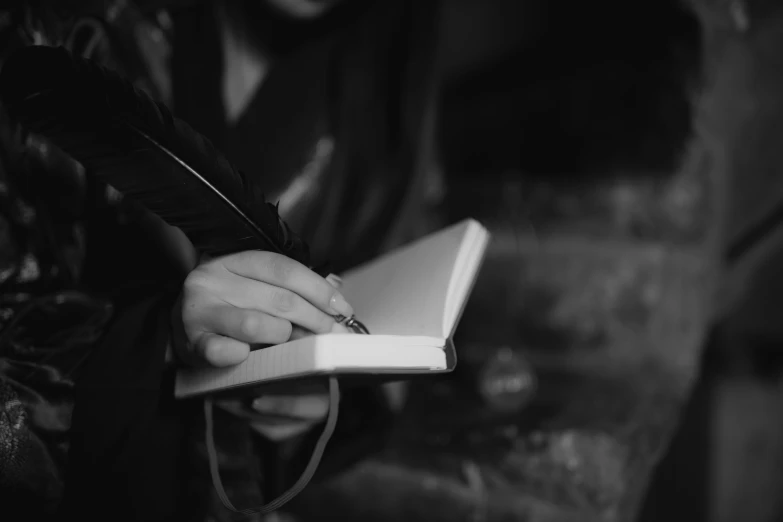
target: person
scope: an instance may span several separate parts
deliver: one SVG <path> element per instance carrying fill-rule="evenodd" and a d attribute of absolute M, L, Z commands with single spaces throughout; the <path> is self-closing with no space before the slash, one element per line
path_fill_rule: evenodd
<path fill-rule="evenodd" d="M 205 488 L 193 481 L 205 478 L 203 459 L 194 459 L 193 433 L 199 432 L 201 416 L 194 402 L 174 401 L 171 394 L 174 363 L 225 366 L 243 361 L 253 343 L 278 343 L 292 336 L 338 329 L 333 316 L 353 312 L 339 292 L 339 278 L 322 278 L 306 267 L 284 257 L 264 252 L 245 252 L 217 259 L 196 260 L 180 233 L 100 187 L 88 187 L 92 199 L 78 217 L 88 239 L 78 276 L 64 286 L 81 290 L 114 312 L 92 327 L 101 334 L 89 342 L 89 356 L 76 370 L 65 488 L 58 514 L 87 520 L 111 511 L 113 518 L 136 520 L 198 519 L 215 506 L 193 494 Z M 287 170 L 278 168 L 278 194 L 290 202 L 285 218 L 297 224 L 318 255 L 334 260 L 335 272 L 363 261 L 404 236 L 405 210 L 415 205 L 420 179 L 417 169 L 420 119 L 427 95 L 401 96 L 386 89 L 411 90 L 400 83 L 411 81 L 406 62 L 410 41 L 386 54 L 398 60 L 358 77 L 345 73 L 373 61 L 390 40 L 384 40 L 364 52 L 356 39 L 374 42 L 372 29 L 385 28 L 384 39 L 400 38 L 399 23 L 412 24 L 415 2 L 374 2 L 358 8 L 355 2 L 330 20 L 353 21 L 338 29 L 310 26 L 301 33 L 327 35 L 329 52 L 308 65 L 291 67 L 299 73 L 331 56 L 341 57 L 339 68 L 329 73 L 339 95 L 324 102 L 319 115 L 340 114 L 322 128 L 316 143 L 332 142 L 322 177 L 306 198 L 291 198 L 303 157 L 301 140 L 291 139 L 284 155 L 233 153 L 248 172 L 275 172 L 274 165 L 295 165 Z M 224 403 L 226 433 L 216 433 L 218 444 L 230 449 L 246 464 L 248 452 L 258 457 L 258 439 L 248 436 L 248 429 L 274 442 L 298 437 L 294 459 L 287 459 L 277 478 L 259 471 L 256 465 L 245 466 L 242 482 L 273 482 L 268 491 L 280 490 L 301 471 L 327 408 L 322 393 L 256 399 L 250 404 Z M 363 389 L 343 394 L 339 427 L 322 467 L 329 474 L 376 449 L 390 425 L 388 407 L 378 389 Z M 172 107 L 221 146 L 232 143 L 231 136 L 255 137 L 267 153 L 277 142 L 268 143 L 270 130 L 241 131 L 264 122 L 229 112 L 220 125 L 208 126 L 200 116 L 210 110 L 195 111 L 185 95 L 177 96 L 190 72 L 181 70 L 183 49 L 198 47 L 199 39 L 182 42 L 194 17 L 199 25 L 213 13 L 214 5 L 200 1 L 172 14 L 177 27 L 172 64 Z M 287 63 L 298 63 L 324 41 L 316 39 L 305 49 L 282 49 L 280 59 L 262 85 L 268 95 L 255 98 L 269 105 L 271 87 L 291 85 Z M 274 0 L 264 7 L 289 17 L 324 15 L 329 2 Z M 299 419 L 285 426 L 270 426 L 259 413 L 280 410 Z M 408 72 L 391 82 L 387 65 Z M 376 98 L 356 100 L 356 93 L 380 91 Z M 300 121 L 324 124 L 307 111 Z M 250 495 L 242 500 L 259 503 L 260 495 Z M 220 108 L 225 98 L 207 98 Z M 389 22 L 378 25 L 389 13 L 397 14 Z M 58 198 L 43 198 L 42 209 Z M 239 19 L 235 12 L 217 20 Z M 251 102 L 243 114 L 255 114 Z M 314 201 L 311 192 L 326 191 Z M 386 97 L 399 103 L 380 104 Z M 305 92 L 296 102 L 309 99 Z"/>

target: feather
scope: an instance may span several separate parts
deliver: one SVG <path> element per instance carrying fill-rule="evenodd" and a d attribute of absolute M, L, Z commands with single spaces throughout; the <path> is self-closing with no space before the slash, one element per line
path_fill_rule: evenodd
<path fill-rule="evenodd" d="M 309 266 L 309 250 L 306 244 L 290 231 L 280 218 L 275 205 L 265 201 L 262 191 L 231 165 L 209 141 L 117 74 L 85 59 L 73 57 L 63 48 L 34 46 L 21 49 L 6 62 L 0 74 L 0 99 L 10 115 L 29 131 L 44 136 L 83 165 L 87 172 L 141 204 L 168 223 L 183 230 L 199 252 L 215 256 L 247 250 L 265 250 L 280 253 Z"/>

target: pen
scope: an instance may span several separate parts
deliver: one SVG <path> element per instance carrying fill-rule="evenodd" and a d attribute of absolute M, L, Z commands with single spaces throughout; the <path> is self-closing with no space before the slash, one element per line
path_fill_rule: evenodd
<path fill-rule="evenodd" d="M 348 317 L 341 315 L 334 316 L 337 323 L 341 324 L 346 327 L 351 329 L 355 333 L 365 334 L 369 335 L 370 333 L 368 329 L 354 316 Z"/>

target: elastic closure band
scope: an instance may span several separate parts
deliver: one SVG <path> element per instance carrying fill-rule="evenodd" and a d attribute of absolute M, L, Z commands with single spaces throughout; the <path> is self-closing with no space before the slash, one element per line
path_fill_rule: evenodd
<path fill-rule="evenodd" d="M 204 403 L 205 425 L 205 439 L 211 476 L 214 487 L 223 505 L 231 511 L 244 515 L 252 515 L 257 514 L 266 515 L 279 509 L 301 492 L 311 480 L 317 469 L 327 445 L 335 429 L 338 417 L 340 395 L 337 377 L 329 377 L 329 409 L 325 426 L 316 444 L 311 457 L 305 469 L 295 483 L 289 489 L 274 500 L 258 508 L 250 509 L 239 509 L 234 506 L 225 492 L 220 475 L 213 433 L 214 424 L 213 415 L 213 401 L 211 397 L 205 398 Z"/>

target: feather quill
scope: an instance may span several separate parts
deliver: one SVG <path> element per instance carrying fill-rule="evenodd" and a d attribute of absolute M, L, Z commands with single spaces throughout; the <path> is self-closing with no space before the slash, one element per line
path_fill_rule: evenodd
<path fill-rule="evenodd" d="M 0 99 L 11 116 L 31 132 L 44 136 L 83 165 L 87 172 L 144 206 L 170 224 L 183 230 L 199 252 L 215 256 L 247 250 L 265 250 L 280 253 L 309 266 L 309 248 L 280 219 L 276 206 L 266 201 L 260 187 L 250 182 L 206 139 L 119 75 L 88 60 L 72 56 L 63 48 L 34 46 L 24 48 L 8 59 L 0 73 Z"/>

